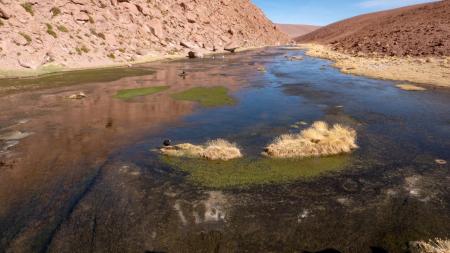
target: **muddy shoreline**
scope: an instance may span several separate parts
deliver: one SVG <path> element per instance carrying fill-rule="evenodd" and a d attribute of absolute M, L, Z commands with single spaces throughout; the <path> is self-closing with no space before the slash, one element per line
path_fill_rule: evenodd
<path fill-rule="evenodd" d="M 183 60 L 183 59 L 188 60 L 188 56 L 184 54 L 175 54 L 171 55 L 152 57 L 147 57 L 145 56 L 135 61 L 124 62 L 105 65 L 97 65 L 73 68 L 64 67 L 59 65 L 50 64 L 44 65 L 36 69 L 0 69 L 0 83 L 6 79 L 35 78 L 42 77 L 53 74 L 62 74 L 74 72 L 90 71 L 99 70 L 97 71 L 119 68 L 139 67 L 139 66 L 151 63 L 159 63 Z M 275 46 L 264 46 L 260 47 L 245 47 L 236 49 L 235 53 L 243 52 L 265 48 L 273 47 Z M 224 51 L 222 52 L 208 52 L 204 57 L 225 56 L 232 54 L 230 52 Z"/>

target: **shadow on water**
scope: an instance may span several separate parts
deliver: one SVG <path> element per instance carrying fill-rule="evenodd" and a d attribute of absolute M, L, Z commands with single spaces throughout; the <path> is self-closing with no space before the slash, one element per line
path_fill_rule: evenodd
<path fill-rule="evenodd" d="M 148 64 L 136 69 L 130 67 L 127 74 L 93 75 L 96 79 L 62 75 L 48 79 L 26 80 L 15 93 L 2 94 L 0 117 L 0 134 L 16 131 L 33 134 L 17 141 L 15 146 L 4 146 L 9 140 L 0 140 L 0 252 L 305 252 L 408 252 L 407 242 L 450 236 L 450 196 L 448 187 L 450 180 L 448 165 L 435 163 L 436 159 L 450 160 L 450 91 L 438 89 L 419 93 L 410 93 L 398 90 L 392 82 L 340 74 L 328 61 L 306 57 L 301 61 L 288 61 L 285 57 L 305 55 L 300 51 L 272 48 L 215 58 Z M 296 133 L 317 120 L 348 125 L 356 129 L 360 148 L 351 155 L 299 160 L 280 160 L 263 158 L 260 154 L 263 148 L 280 134 Z M 224 162 L 162 157 L 150 151 L 169 138 L 175 143 L 202 143 L 215 138 L 224 138 L 238 144 L 246 156 L 242 159 Z M 193 99 L 176 100 L 172 96 L 199 87 L 225 87 L 232 102 L 213 107 L 202 106 Z M 118 91 L 163 86 L 164 90 L 133 97 L 126 101 L 112 98 Z M 84 90 L 89 97 L 78 101 L 64 99 L 65 95 Z M 21 93 L 21 89 L 34 84 L 48 83 L 47 88 Z M 178 75 L 183 71 L 187 74 L 183 78 Z M 267 72 L 257 71 L 262 66 Z M 101 167 L 101 176 L 95 176 Z"/>

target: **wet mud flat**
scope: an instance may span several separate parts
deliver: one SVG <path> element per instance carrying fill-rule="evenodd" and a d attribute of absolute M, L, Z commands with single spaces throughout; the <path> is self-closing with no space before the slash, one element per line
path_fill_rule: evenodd
<path fill-rule="evenodd" d="M 421 92 L 410 92 L 397 89 L 395 83 L 342 74 L 326 61 L 304 56 L 303 51 L 272 48 L 222 57 L 151 64 L 138 67 L 145 73 L 76 83 L 3 93 L 0 103 L 1 146 L 0 170 L 0 252 L 286 252 L 319 251 L 330 247 L 343 252 L 372 252 L 377 249 L 392 252 L 408 252 L 409 241 L 450 237 L 450 177 L 448 164 L 437 164 L 435 159 L 450 160 L 450 91 L 443 89 L 431 89 Z M 318 120 L 347 125 L 357 129 L 359 149 L 348 155 L 297 161 L 274 161 L 261 156 L 262 148 L 281 134 L 297 132 Z M 217 138 L 225 138 L 240 145 L 245 157 L 234 161 L 222 162 L 185 159 L 176 160 L 162 156 L 153 151 L 165 138 L 177 143 L 202 143 Z M 176 94 L 190 94 L 199 87 L 225 87 L 230 97 L 222 103 L 203 104 L 190 100 L 176 99 Z M 115 97 L 120 91 L 147 87 L 165 87 L 157 92 L 124 100 Z M 84 99 L 72 100 L 66 97 L 82 90 L 88 96 Z M 302 56 L 303 60 L 289 61 L 290 57 Z"/>

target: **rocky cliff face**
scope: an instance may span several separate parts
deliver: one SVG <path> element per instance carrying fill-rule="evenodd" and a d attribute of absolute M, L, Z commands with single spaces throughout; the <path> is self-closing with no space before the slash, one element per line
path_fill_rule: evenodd
<path fill-rule="evenodd" d="M 287 42 L 287 36 L 265 17 L 261 11 L 248 0 L 27 0 L 0 0 L 0 68 L 18 70 L 34 69 L 51 64 L 59 65 L 68 68 L 93 67 L 102 65 L 121 64 L 168 55 L 184 55 L 193 50 L 205 52 L 222 51 L 227 47 L 247 47 L 273 45 Z"/>

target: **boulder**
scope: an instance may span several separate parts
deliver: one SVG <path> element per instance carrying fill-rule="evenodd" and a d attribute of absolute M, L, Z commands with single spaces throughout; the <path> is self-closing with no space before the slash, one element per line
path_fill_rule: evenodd
<path fill-rule="evenodd" d="M 9 9 L 8 9 L 4 6 L 0 6 L 0 18 L 7 19 L 9 19 L 11 17 L 11 13 Z"/>
<path fill-rule="evenodd" d="M 204 58 L 204 53 L 200 50 L 193 50 L 188 52 L 188 57 L 191 58 Z"/>

